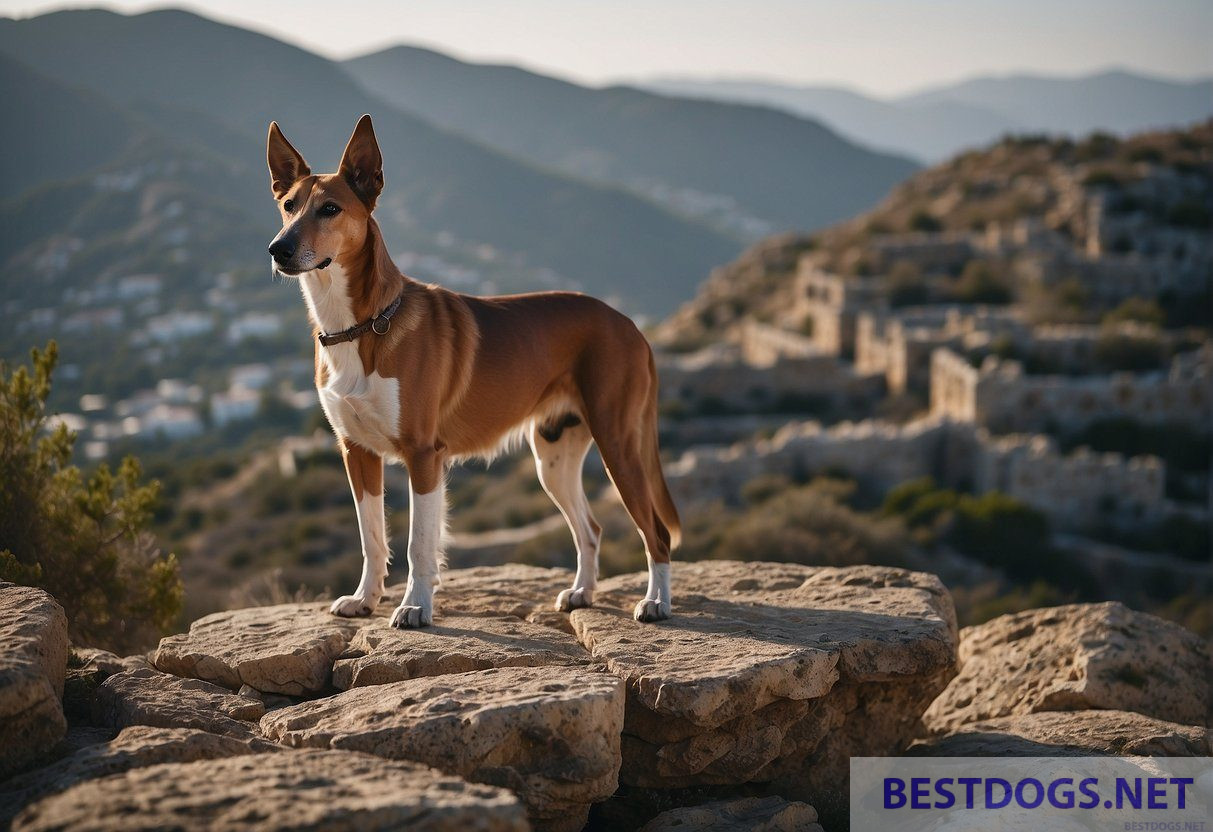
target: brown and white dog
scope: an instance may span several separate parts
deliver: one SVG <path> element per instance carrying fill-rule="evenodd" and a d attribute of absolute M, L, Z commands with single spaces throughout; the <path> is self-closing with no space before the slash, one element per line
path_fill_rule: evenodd
<path fill-rule="evenodd" d="M 572 587 L 558 593 L 557 610 L 592 606 L 601 528 L 591 513 L 582 482 L 582 464 L 591 443 L 596 442 L 608 472 L 643 540 L 650 572 L 647 593 L 634 609 L 634 618 L 648 623 L 670 617 L 670 552 L 678 543 L 681 525 L 661 470 L 657 438 L 657 376 L 649 343 L 629 319 L 598 300 L 574 293 L 554 292 L 482 298 L 460 294 L 409 279 L 394 266 L 372 212 L 384 184 L 382 160 L 369 115 L 358 121 L 335 174 L 315 175 L 275 123 L 270 124 L 267 151 L 271 182 L 284 225 L 268 248 L 278 273 L 298 278 L 316 333 L 316 384 L 323 409 L 338 438 L 356 506 L 363 551 L 363 572 L 357 589 L 333 602 L 330 612 L 342 616 L 369 616 L 383 594 L 389 558 L 383 503 L 383 461 L 404 461 L 410 480 L 409 576 L 405 596 L 390 620 L 394 627 L 418 627 L 433 623 L 433 592 L 439 583 L 447 466 L 463 458 L 490 457 L 511 440 L 523 435 L 533 451 L 540 482 L 567 521 L 576 545 L 578 565 Z"/>

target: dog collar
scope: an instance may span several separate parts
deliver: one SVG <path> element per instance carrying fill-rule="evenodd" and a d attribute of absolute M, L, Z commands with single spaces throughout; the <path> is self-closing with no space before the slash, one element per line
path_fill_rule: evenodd
<path fill-rule="evenodd" d="M 384 335 L 389 331 L 391 318 L 398 310 L 403 300 L 403 293 L 400 293 L 391 304 L 374 317 L 338 333 L 331 334 L 321 333 L 317 336 L 321 345 L 328 347 L 338 344 L 353 341 L 370 330 L 378 335 Z"/>

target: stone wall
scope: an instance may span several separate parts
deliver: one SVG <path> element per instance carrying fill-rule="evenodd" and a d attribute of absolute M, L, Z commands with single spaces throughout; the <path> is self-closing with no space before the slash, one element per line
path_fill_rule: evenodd
<path fill-rule="evenodd" d="M 815 422 L 789 423 L 772 437 L 729 446 L 692 449 L 666 468 L 667 481 L 680 504 L 740 503 L 743 485 L 761 475 L 781 475 L 795 480 L 830 471 L 842 472 L 881 492 L 909 480 L 930 476 L 944 486 L 968 488 L 979 494 L 998 489 L 1044 512 L 1055 528 L 1065 531 L 1108 525 L 1130 528 L 1146 527 L 1179 510 L 1165 495 L 1165 463 L 1153 456 L 1127 458 L 1118 454 L 1097 454 L 1084 449 L 1063 456 L 1049 437 L 1017 435 L 998 437 L 970 423 L 928 418 L 904 426 L 874 421 L 842 424 L 826 428 Z"/>
<path fill-rule="evenodd" d="M 935 415 L 979 424 L 997 432 L 1076 431 L 1095 421 L 1115 417 L 1128 417 L 1147 424 L 1179 424 L 1206 431 L 1213 420 L 1213 349 L 1206 345 L 1202 350 L 1177 356 L 1168 372 L 1120 373 L 1104 376 L 1027 375 L 1019 362 L 988 357 L 980 369 L 971 367 L 963 358 L 947 348 L 938 350 L 932 355 L 931 412 Z"/>
<path fill-rule="evenodd" d="M 791 404 L 803 410 L 809 400 L 825 406 L 852 408 L 873 404 L 884 392 L 884 381 L 880 376 L 858 373 L 850 364 L 822 351 L 805 337 L 750 323 L 741 329 L 737 343 L 712 345 L 694 353 L 679 355 L 663 354 L 658 357 L 661 399 L 666 402 L 677 401 L 690 411 L 701 409 L 708 403 L 742 411 L 761 411 Z"/>

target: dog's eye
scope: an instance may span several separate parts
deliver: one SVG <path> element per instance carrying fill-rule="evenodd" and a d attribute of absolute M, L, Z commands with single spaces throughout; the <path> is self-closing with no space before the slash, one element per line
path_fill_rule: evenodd
<path fill-rule="evenodd" d="M 322 217 L 332 217 L 340 213 L 341 209 L 337 204 L 329 202 L 321 206 L 317 213 Z"/>
<path fill-rule="evenodd" d="M 295 205 L 294 200 L 287 199 L 283 204 L 284 210 L 288 213 L 293 213 Z"/>

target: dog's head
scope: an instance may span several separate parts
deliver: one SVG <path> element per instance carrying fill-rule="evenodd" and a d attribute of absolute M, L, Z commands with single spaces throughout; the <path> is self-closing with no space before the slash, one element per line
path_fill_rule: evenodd
<path fill-rule="evenodd" d="M 282 217 L 282 228 L 268 247 L 278 273 L 292 276 L 329 266 L 332 262 L 362 249 L 368 232 L 368 220 L 383 186 L 382 159 L 369 115 L 362 115 L 346 147 L 337 173 L 314 175 L 300 153 L 288 142 L 275 122 L 271 123 L 267 143 L 267 153 L 272 189 Z"/>

